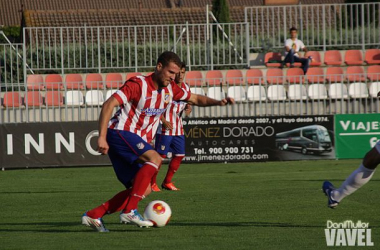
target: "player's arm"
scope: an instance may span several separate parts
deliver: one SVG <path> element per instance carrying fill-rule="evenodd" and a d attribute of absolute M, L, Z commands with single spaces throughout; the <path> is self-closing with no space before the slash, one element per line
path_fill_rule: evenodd
<path fill-rule="evenodd" d="M 99 119 L 99 130 L 98 147 L 98 151 L 103 154 L 107 154 L 108 152 L 109 147 L 106 138 L 108 126 L 108 123 L 115 107 L 119 106 L 119 102 L 118 101 L 115 97 L 112 96 L 103 104 Z"/>
<path fill-rule="evenodd" d="M 166 129 L 171 130 L 173 129 L 173 124 L 166 120 L 163 114 L 161 117 L 162 126 L 163 125 Z"/>
<path fill-rule="evenodd" d="M 234 104 L 235 102 L 233 98 L 228 97 L 221 100 L 217 100 L 212 98 L 206 97 L 208 96 L 199 95 L 192 93 L 191 93 L 190 97 L 187 101 L 188 103 L 193 105 L 205 107 L 208 106 L 224 106 L 230 104 Z"/>
<path fill-rule="evenodd" d="M 188 104 L 186 104 L 184 111 L 185 111 L 185 115 L 188 116 L 191 114 L 192 110 L 192 105 Z"/>

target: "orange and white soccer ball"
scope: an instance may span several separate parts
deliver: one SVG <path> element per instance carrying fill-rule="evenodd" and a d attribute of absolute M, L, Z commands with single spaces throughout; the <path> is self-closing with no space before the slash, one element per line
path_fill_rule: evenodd
<path fill-rule="evenodd" d="M 151 202 L 146 206 L 144 213 L 144 218 L 148 220 L 152 221 L 155 227 L 162 227 L 166 226 L 170 219 L 172 214 L 170 206 L 165 202 L 160 200 L 156 200 Z"/>

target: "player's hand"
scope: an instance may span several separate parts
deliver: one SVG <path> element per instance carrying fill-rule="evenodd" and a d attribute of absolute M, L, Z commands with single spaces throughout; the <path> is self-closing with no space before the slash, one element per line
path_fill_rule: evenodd
<path fill-rule="evenodd" d="M 220 106 L 225 106 L 229 104 L 231 104 L 229 105 L 235 104 L 235 100 L 233 98 L 229 97 L 226 98 L 221 100 L 220 102 Z"/>
<path fill-rule="evenodd" d="M 172 130 L 173 128 L 173 124 L 168 121 L 164 120 L 163 119 L 162 123 L 165 128 L 165 129 Z"/>
<path fill-rule="evenodd" d="M 192 111 L 192 105 L 188 104 L 186 104 L 184 111 L 185 109 L 185 115 L 188 116 L 189 116 Z"/>
<path fill-rule="evenodd" d="M 99 137 L 98 140 L 98 152 L 104 155 L 106 155 L 108 153 L 109 147 L 108 142 L 107 144 L 106 138 L 103 137 Z"/>

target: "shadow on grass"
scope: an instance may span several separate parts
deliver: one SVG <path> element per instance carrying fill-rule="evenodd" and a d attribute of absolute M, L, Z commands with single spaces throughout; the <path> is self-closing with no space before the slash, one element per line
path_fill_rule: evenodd
<path fill-rule="evenodd" d="M 0 196 L 2 194 L 47 194 L 64 193 L 88 193 L 88 191 L 80 191 L 74 190 L 76 191 L 13 191 L 0 192 Z"/>
<path fill-rule="evenodd" d="M 190 227 L 194 226 L 217 227 L 270 227 L 289 228 L 325 228 L 325 226 L 309 225 L 299 225 L 287 223 L 281 223 L 273 222 L 275 223 L 267 222 L 261 222 L 254 221 L 250 222 L 172 222 L 171 225 L 176 226 L 183 226 Z"/>

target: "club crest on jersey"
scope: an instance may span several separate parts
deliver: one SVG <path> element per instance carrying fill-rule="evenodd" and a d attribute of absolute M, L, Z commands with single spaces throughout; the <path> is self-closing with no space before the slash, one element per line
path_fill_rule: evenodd
<path fill-rule="evenodd" d="M 136 145 L 138 149 L 142 150 L 145 146 L 144 143 L 141 142 Z"/>
<path fill-rule="evenodd" d="M 165 103 L 169 103 L 171 99 L 170 93 L 165 93 L 164 100 Z"/>
<path fill-rule="evenodd" d="M 161 150 L 165 150 L 165 145 L 161 145 Z"/>

